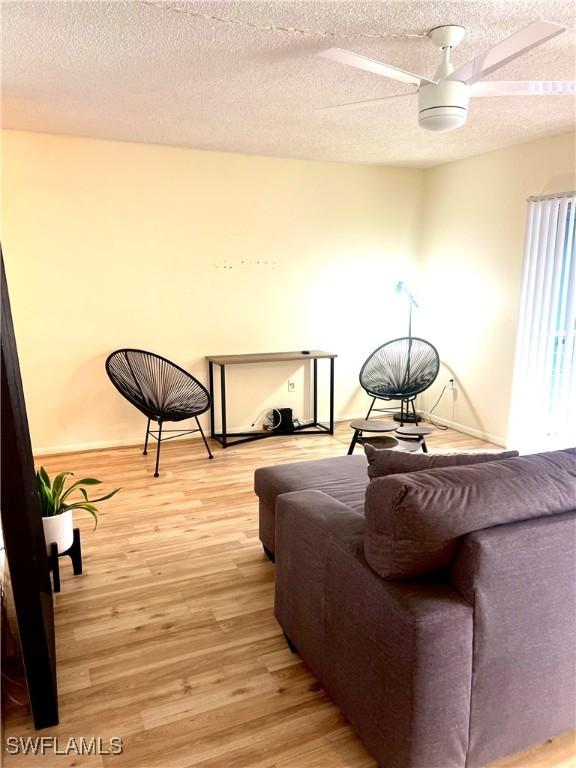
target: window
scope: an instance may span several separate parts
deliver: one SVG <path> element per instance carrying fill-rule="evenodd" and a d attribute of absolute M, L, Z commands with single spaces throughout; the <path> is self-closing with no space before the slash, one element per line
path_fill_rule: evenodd
<path fill-rule="evenodd" d="M 576 445 L 576 256 L 575 252 L 576 218 L 576 196 L 572 194 L 529 201 L 520 313 L 512 400 L 509 444 L 524 452 L 548 450 Z"/>

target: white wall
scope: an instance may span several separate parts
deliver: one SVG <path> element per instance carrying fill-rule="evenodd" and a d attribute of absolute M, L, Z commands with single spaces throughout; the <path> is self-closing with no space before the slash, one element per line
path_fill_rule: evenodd
<path fill-rule="evenodd" d="M 361 362 L 374 347 L 405 329 L 405 308 L 393 292 L 395 282 L 413 275 L 422 203 L 423 172 L 418 170 L 296 161 L 8 131 L 2 135 L 2 208 L 1 233 L 33 444 L 36 453 L 141 441 L 145 425 L 143 417 L 120 398 L 105 376 L 104 362 L 109 351 L 126 346 L 148 348 L 178 362 L 206 383 L 208 370 L 203 355 L 322 348 L 336 352 L 336 415 L 362 414 L 368 402 L 356 383 Z M 296 415 L 306 415 L 304 373 L 289 365 L 231 373 L 229 426 L 247 426 L 265 405 L 293 406 Z M 298 382 L 295 394 L 286 391 L 289 376 Z"/>
<path fill-rule="evenodd" d="M 174 359 L 206 382 L 205 354 L 324 348 L 339 353 L 336 368 L 336 414 L 340 419 L 364 413 L 368 400 L 356 382 L 360 365 L 373 347 L 406 331 L 406 304 L 392 292 L 396 281 L 403 278 L 413 287 L 421 306 L 414 316 L 414 333 L 434 341 L 444 363 L 438 382 L 421 400 L 429 408 L 450 376 L 456 379 L 457 395 L 446 394 L 436 412 L 447 424 L 503 444 L 506 439 L 519 297 L 527 196 L 574 188 L 574 134 L 564 134 L 422 171 L 417 170 L 296 161 L 8 131 L 2 134 L 2 237 L 33 442 L 36 453 L 141 441 L 144 421 L 112 388 L 104 373 L 105 356 L 122 345 L 149 348 Z M 297 416 L 307 416 L 307 378 L 304 368 L 289 364 L 230 372 L 230 426 L 247 427 L 265 406 L 292 406 Z M 296 380 L 296 393 L 287 392 L 287 379 Z"/>
<path fill-rule="evenodd" d="M 425 177 L 423 226 L 421 232 L 421 266 L 419 286 L 422 307 L 419 314 L 420 331 L 437 345 L 444 364 L 437 382 L 422 400 L 424 407 L 431 407 L 449 377 L 456 378 L 457 393 L 447 392 L 435 413 L 451 425 L 501 444 L 506 444 L 520 295 L 527 197 L 575 189 L 574 134 L 567 133 L 437 167 L 426 171 Z M 538 418 L 536 403 L 535 410 L 525 418 Z"/>

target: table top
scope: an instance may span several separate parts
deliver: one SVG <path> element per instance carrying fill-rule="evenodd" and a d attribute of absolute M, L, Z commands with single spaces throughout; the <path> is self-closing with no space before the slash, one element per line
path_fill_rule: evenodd
<path fill-rule="evenodd" d="M 351 422 L 350 425 L 353 429 L 362 431 L 373 432 L 392 432 L 397 430 L 398 424 L 390 420 L 378 419 L 371 419 L 367 420 L 363 419 L 358 419 Z"/>
<path fill-rule="evenodd" d="M 397 427 L 397 433 L 408 437 L 413 436 L 423 436 L 428 435 L 435 431 L 432 427 L 424 426 L 403 426 Z"/>
<path fill-rule="evenodd" d="M 369 444 L 374 446 L 374 447 L 383 449 L 386 448 L 393 448 L 399 445 L 399 441 L 395 437 L 389 436 L 375 436 L 369 437 L 362 437 L 359 442 L 363 444 Z"/>
<path fill-rule="evenodd" d="M 222 365 L 238 364 L 261 363 L 275 362 L 302 361 L 310 359 L 337 358 L 337 354 L 318 350 L 310 350 L 307 355 L 302 351 L 262 353 L 245 354 L 225 355 L 210 355 L 204 358 L 210 362 Z"/>

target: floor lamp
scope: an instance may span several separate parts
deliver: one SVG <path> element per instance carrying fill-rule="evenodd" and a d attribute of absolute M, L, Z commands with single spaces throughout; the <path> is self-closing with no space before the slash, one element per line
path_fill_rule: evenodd
<path fill-rule="evenodd" d="M 419 308 L 419 306 L 415 299 L 413 294 L 409 291 L 403 281 L 398 281 L 396 288 L 396 293 L 408 296 L 409 306 L 408 333 L 409 347 L 407 360 L 406 379 L 408 380 L 410 376 L 410 358 L 411 350 L 412 328 L 412 307 Z M 415 415 L 407 409 L 407 413 L 394 414 L 393 419 L 400 422 L 417 423 L 419 422 L 419 418 L 418 414 Z M 403 407 L 401 411 L 405 411 Z"/>

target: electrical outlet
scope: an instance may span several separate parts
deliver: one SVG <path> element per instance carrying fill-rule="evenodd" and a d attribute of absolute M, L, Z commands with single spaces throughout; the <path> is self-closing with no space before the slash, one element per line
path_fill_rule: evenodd
<path fill-rule="evenodd" d="M 449 378 L 448 387 L 449 389 L 455 391 L 456 389 L 455 382 L 453 378 L 451 378 L 450 380 Z"/>
<path fill-rule="evenodd" d="M 291 392 L 295 392 L 296 390 L 296 385 L 294 381 L 290 381 L 289 379 L 288 384 L 288 391 Z"/>

